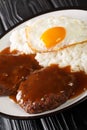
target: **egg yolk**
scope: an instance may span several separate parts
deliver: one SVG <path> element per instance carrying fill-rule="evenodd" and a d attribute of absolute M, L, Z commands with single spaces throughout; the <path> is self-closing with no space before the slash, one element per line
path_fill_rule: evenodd
<path fill-rule="evenodd" d="M 41 39 L 44 43 L 46 47 L 46 48 L 50 48 L 61 42 L 64 38 L 66 34 L 66 31 L 64 27 L 55 27 L 51 28 L 47 30 L 41 35 Z"/>

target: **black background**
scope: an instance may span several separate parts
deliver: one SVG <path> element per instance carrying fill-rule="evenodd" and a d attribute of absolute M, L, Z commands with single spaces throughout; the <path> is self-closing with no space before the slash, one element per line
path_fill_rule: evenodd
<path fill-rule="evenodd" d="M 23 20 L 30 18 L 35 15 L 37 15 L 44 12 L 49 11 L 56 9 L 58 10 L 62 8 L 64 9 L 71 8 L 87 9 L 87 1 L 85 0 L 0 0 L 0 35 L 4 34 L 6 31 L 19 23 L 23 22 Z M 66 110 L 61 113 L 50 116 L 47 117 L 30 120 L 16 120 L 7 118 L 0 116 L 0 130 L 87 130 L 87 100 L 85 100 L 85 101 L 74 107 L 70 109 Z"/>

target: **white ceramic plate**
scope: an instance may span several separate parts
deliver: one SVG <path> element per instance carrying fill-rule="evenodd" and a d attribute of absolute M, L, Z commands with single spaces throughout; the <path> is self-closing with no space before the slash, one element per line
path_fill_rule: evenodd
<path fill-rule="evenodd" d="M 69 107 L 72 106 L 86 97 L 87 93 L 87 92 L 85 92 L 83 93 L 78 96 L 74 98 L 69 100 L 59 107 L 53 110 L 44 112 L 39 114 L 29 114 L 25 112 L 22 108 L 19 108 L 21 107 L 9 99 L 9 97 L 0 97 L 0 113 L 4 115 L 6 115 L 10 117 L 17 118 L 23 118 L 21 119 L 29 118 L 46 115 L 49 114 L 56 112 L 57 112 L 64 109 Z M 74 10 L 66 10 L 56 11 L 44 14 L 33 18 L 21 24 L 13 29 L 5 35 L 0 39 L 0 50 L 1 50 L 9 46 L 10 44 L 9 38 L 13 30 L 22 28 L 24 26 L 28 23 L 26 22 L 32 22 L 36 20 L 37 19 L 41 19 L 39 18 L 46 17 L 44 18 L 48 17 L 48 15 L 52 16 L 53 15 L 57 15 L 57 17 L 60 16 L 69 16 L 73 18 L 77 18 L 84 21 L 87 21 L 87 11 L 81 10 L 76 10 L 72 9 Z"/>

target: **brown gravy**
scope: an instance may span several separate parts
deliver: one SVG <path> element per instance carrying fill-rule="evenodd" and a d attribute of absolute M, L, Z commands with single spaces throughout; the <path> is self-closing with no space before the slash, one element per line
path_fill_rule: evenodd
<path fill-rule="evenodd" d="M 41 68 L 38 64 L 34 59 L 34 55 L 20 55 L 16 56 L 14 55 L 18 52 L 14 51 L 13 53 L 10 53 L 9 48 L 7 48 L 1 52 L 0 55 L 0 74 L 3 73 L 7 74 L 12 76 L 12 75 L 11 71 L 17 66 L 25 66 L 29 68 L 27 69 L 31 69 L 32 68 L 31 66 L 35 67 L 34 68 L 34 70 L 38 68 L 38 69 Z M 87 89 L 87 75 L 83 72 L 82 71 L 80 72 L 71 73 L 70 71 L 70 67 L 66 67 L 65 69 L 63 68 L 64 69 L 57 68 L 59 69 L 55 71 L 55 76 L 56 78 L 57 76 L 57 71 L 61 71 L 62 73 L 62 75 L 66 72 L 68 74 L 74 75 L 73 76 L 75 79 L 75 88 L 73 93 L 71 97 L 71 98 L 74 97 L 78 96 L 80 94 L 85 90 Z M 46 76 L 44 69 L 43 72 L 44 70 L 43 74 L 43 78 L 39 83 L 40 85 L 39 86 L 40 88 L 42 83 L 43 85 L 44 81 L 44 77 L 46 79 L 47 77 L 47 81 L 49 84 L 48 80 L 48 76 L 49 74 L 50 76 L 52 72 L 51 71 L 51 67 L 50 67 L 48 75 L 47 74 Z M 40 96 L 41 92 L 43 93 L 44 91 L 42 87 L 40 93 L 38 93 L 38 90 L 37 92 L 34 86 L 34 90 L 32 87 L 32 91 L 31 96 L 35 95 L 36 92 L 36 95 Z M 52 87 L 51 92 L 58 91 L 63 91 L 63 87 L 62 89 L 60 84 L 59 88 L 56 88 L 59 90 L 57 90 L 53 87 Z M 48 91 L 48 89 L 50 94 L 50 90 L 49 88 L 52 86 L 54 85 L 49 85 L 48 83 L 48 88 L 46 88 L 47 93 Z M 8 82 L 9 86 L 10 88 L 11 86 L 11 82 Z M 54 80 L 53 80 L 54 82 L 51 82 L 51 84 L 55 82 L 55 81 L 56 79 L 57 82 L 57 78 Z M 65 79 L 63 75 L 63 79 L 61 80 L 65 81 L 66 77 Z M 11 96 L 11 98 L 15 100 L 14 96 Z M 23 90 L 26 91 L 27 91 L 27 89 Z M 60 77 L 62 78 L 62 76 Z M 53 76 L 52 78 L 54 78 Z M 30 62 L 31 61 L 33 62 Z"/>
<path fill-rule="evenodd" d="M 0 54 L 17 54 L 18 52 L 19 51 L 15 50 L 11 52 L 10 53 L 10 48 L 8 47 L 4 49 L 0 52 Z"/>
<path fill-rule="evenodd" d="M 61 95 L 61 93 L 65 93 L 63 94 L 67 96 L 67 97 L 71 97 L 67 95 L 71 95 L 71 94 L 76 86 L 75 82 L 76 82 L 74 78 L 74 75 L 67 72 L 66 69 L 66 68 L 61 69 L 57 66 L 59 65 L 52 65 L 52 66 L 44 68 L 33 73 L 27 78 L 27 80 L 20 85 L 19 91 L 23 92 L 21 97 L 24 102 L 29 99 L 31 102 L 35 102 L 33 101 L 37 100 L 39 101 L 42 97 L 43 99 L 45 95 L 48 96 L 51 94 L 57 95 Z"/>
<path fill-rule="evenodd" d="M 34 59 L 35 55 L 18 55 L 13 52 L 12 55 L 10 52 L 8 47 L 7 49 L 3 50 L 0 54 L 0 95 L 10 95 L 16 91 L 17 87 L 21 81 L 25 80 L 27 76 L 28 75 L 32 72 L 37 69 L 40 69 L 41 68 L 38 64 L 36 60 Z"/>
<path fill-rule="evenodd" d="M 62 93 L 65 93 L 63 94 L 67 96 L 65 97 L 70 97 L 72 94 L 72 97 L 76 96 L 83 92 L 87 87 L 87 75 L 84 74 L 84 72 L 71 73 L 70 71 L 70 67 L 66 67 L 61 69 L 56 65 L 53 65 L 44 69 L 39 70 L 31 74 L 28 79 L 23 82 L 20 87 L 19 91 L 23 92 L 22 93 L 22 97 L 21 97 L 24 102 L 29 99 L 32 102 L 36 100 L 39 100 L 44 97 L 44 95 L 54 94 L 59 95 Z"/>

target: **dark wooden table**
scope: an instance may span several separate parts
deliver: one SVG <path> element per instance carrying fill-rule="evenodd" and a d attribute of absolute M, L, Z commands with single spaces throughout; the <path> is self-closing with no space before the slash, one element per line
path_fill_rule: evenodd
<path fill-rule="evenodd" d="M 86 0 L 0 0 L 0 35 L 4 34 L 6 31 L 15 25 L 22 22 L 22 21 L 40 13 L 47 12 L 45 11 L 50 11 L 55 9 L 68 8 L 73 8 L 86 9 L 87 11 L 87 4 Z M 61 113 L 46 117 L 32 120 L 17 120 L 11 119 L 4 117 L 0 116 L 0 130 L 87 130 L 87 100 L 70 109 L 66 110 Z"/>

